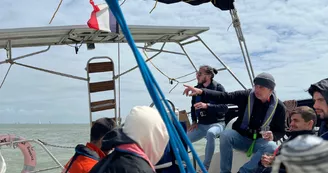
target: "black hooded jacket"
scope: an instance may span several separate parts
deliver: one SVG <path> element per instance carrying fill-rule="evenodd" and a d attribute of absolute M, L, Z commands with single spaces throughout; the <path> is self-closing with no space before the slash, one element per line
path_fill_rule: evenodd
<path fill-rule="evenodd" d="M 312 97 L 315 91 L 319 91 L 323 96 L 325 99 L 328 105 L 328 78 L 327 78 L 325 79 L 324 79 L 318 82 L 311 85 L 308 91 L 309 92 Z"/>
<path fill-rule="evenodd" d="M 91 173 L 155 173 L 151 167 L 146 160 L 131 153 L 122 152 L 115 150 L 108 155 L 94 166 L 90 172 Z M 136 142 L 123 133 L 121 129 L 114 129 L 106 134 L 103 140 L 102 146 L 102 150 L 111 150 L 120 145 L 125 144 L 131 144 Z"/>
<path fill-rule="evenodd" d="M 312 98 L 315 91 L 319 91 L 325 99 L 325 100 L 328 105 L 328 78 L 327 78 L 311 85 L 308 91 Z M 321 122 L 320 127 L 318 134 L 319 137 L 320 135 L 323 139 L 328 140 L 328 118 L 326 118 Z"/>

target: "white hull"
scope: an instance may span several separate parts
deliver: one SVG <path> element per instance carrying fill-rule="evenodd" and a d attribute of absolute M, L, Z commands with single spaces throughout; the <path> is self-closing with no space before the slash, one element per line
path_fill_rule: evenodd
<path fill-rule="evenodd" d="M 249 161 L 250 157 L 249 159 L 246 155 L 246 153 L 238 151 L 234 151 L 233 156 L 233 161 L 232 168 L 231 172 L 234 173 L 238 172 L 239 168 L 248 161 Z M 213 155 L 213 156 L 210 168 L 208 171 L 208 173 L 219 173 L 220 171 L 220 152 L 218 152 Z M 199 157 L 202 162 L 204 158 L 204 155 L 203 155 Z M 198 163 L 196 169 L 198 170 L 200 169 L 198 165 Z"/>
<path fill-rule="evenodd" d="M 233 153 L 233 157 L 232 168 L 231 172 L 234 173 L 238 172 L 239 168 L 251 159 L 247 157 L 245 152 L 234 150 Z M 218 152 L 213 155 L 210 168 L 209 167 L 208 173 L 219 173 L 220 171 L 220 152 Z M 232 124 L 237 120 L 237 116 L 236 118 L 234 118 L 227 124 L 225 129 L 232 129 Z M 204 155 L 201 155 L 200 158 L 202 162 L 204 159 Z M 200 169 L 198 165 L 196 169 L 198 170 Z M 220 146 L 215 146 L 218 147 Z"/>

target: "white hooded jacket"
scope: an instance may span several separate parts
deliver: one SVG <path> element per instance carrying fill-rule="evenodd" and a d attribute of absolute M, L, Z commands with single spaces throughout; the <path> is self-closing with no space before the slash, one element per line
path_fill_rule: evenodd
<path fill-rule="evenodd" d="M 129 114 L 126 118 L 124 125 L 122 129 L 125 134 L 136 142 L 143 150 L 148 157 L 151 163 L 154 165 L 160 160 L 168 143 L 169 139 L 169 135 L 168 134 L 167 129 L 162 118 L 157 110 L 153 108 L 146 106 L 137 106 L 131 109 Z"/>

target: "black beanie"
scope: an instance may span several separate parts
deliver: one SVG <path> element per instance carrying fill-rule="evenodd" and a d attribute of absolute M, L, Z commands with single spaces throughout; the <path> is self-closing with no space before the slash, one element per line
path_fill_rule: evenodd
<path fill-rule="evenodd" d="M 255 85 L 259 85 L 270 89 L 273 90 L 274 90 L 276 84 L 275 83 L 274 77 L 271 74 L 263 72 L 263 73 L 260 74 L 255 77 L 254 82 Z"/>

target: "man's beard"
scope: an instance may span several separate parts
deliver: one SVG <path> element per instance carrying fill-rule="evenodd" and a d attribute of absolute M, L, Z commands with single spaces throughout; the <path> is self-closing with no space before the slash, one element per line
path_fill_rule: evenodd
<path fill-rule="evenodd" d="M 326 112 L 320 109 L 320 112 L 324 113 L 323 114 L 323 116 L 321 116 L 321 115 L 317 113 L 317 116 L 320 116 L 318 118 L 322 119 L 323 120 L 328 121 L 328 112 Z M 317 112 L 317 111 L 316 110 L 316 112 Z"/>
<path fill-rule="evenodd" d="M 203 84 L 207 81 L 204 80 L 200 80 L 202 81 L 198 81 L 198 84 Z"/>

